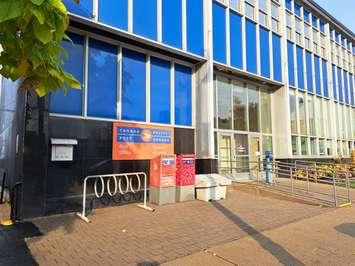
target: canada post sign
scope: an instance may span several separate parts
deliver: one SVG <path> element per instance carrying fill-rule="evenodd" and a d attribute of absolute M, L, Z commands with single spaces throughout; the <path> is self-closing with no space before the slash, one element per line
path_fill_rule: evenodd
<path fill-rule="evenodd" d="M 113 125 L 113 139 L 112 160 L 148 160 L 162 154 L 174 154 L 174 132 L 172 127 L 154 126 L 138 124 L 115 122 Z"/>

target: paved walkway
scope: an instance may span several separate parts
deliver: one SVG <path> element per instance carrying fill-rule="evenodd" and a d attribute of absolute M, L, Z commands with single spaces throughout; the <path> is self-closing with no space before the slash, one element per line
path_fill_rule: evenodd
<path fill-rule="evenodd" d="M 233 191 L 229 191 L 226 200 L 215 202 L 208 202 L 196 201 L 156 207 L 156 211 L 152 213 L 139 208 L 134 204 L 95 210 L 90 217 L 92 223 L 88 224 L 79 219 L 73 214 L 60 215 L 35 219 L 28 223 L 17 225 L 17 229 L 0 227 L 0 250 L 6 250 L 0 254 L 0 264 L 13 265 L 35 264 L 48 265 L 154 265 L 166 262 L 170 262 L 207 249 L 214 251 L 213 247 L 233 242 L 251 235 L 251 241 L 261 244 L 260 254 L 264 251 L 266 257 L 271 255 L 270 263 L 276 257 L 272 250 L 283 250 L 284 242 L 271 241 L 271 237 L 265 237 L 262 232 L 275 229 L 313 217 L 315 218 L 332 213 L 336 209 L 299 203 L 265 193 L 255 194 L 253 189 L 241 190 L 237 188 Z M 245 257 L 259 257 L 259 249 L 245 251 Z M 283 251 L 287 259 L 293 258 L 296 263 L 300 257 L 287 252 Z M 292 239 L 292 235 L 282 240 Z"/>
<path fill-rule="evenodd" d="M 226 200 L 211 203 L 196 201 L 157 207 L 155 212 L 149 212 L 132 205 L 100 209 L 96 210 L 91 217 L 92 223 L 87 224 L 72 214 L 40 218 L 32 221 L 42 235 L 26 238 L 26 244 L 35 261 L 41 265 L 67 264 L 72 265 L 135 265 L 156 264 L 170 261 L 223 243 L 227 243 L 241 238 L 249 234 L 256 233 L 333 210 L 269 197 L 265 197 L 239 191 L 230 191 Z"/>
<path fill-rule="evenodd" d="M 220 245 L 198 253 L 166 263 L 165 266 L 188 265 L 199 265 L 203 266 L 214 265 L 355 265 L 355 207 L 346 207 L 313 217 L 256 234 L 225 244 Z M 253 228 L 248 229 L 253 233 Z"/>

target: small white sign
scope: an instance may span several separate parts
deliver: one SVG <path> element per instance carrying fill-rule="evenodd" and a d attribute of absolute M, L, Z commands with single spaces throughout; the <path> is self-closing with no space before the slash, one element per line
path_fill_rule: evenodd
<path fill-rule="evenodd" d="M 72 161 L 73 159 L 73 145 L 52 145 L 52 153 L 51 160 L 54 161 Z"/>

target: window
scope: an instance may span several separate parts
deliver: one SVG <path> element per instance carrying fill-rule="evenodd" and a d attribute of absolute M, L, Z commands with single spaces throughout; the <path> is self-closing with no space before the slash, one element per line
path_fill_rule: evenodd
<path fill-rule="evenodd" d="M 308 155 L 308 138 L 306 137 L 301 137 L 301 155 Z"/>
<path fill-rule="evenodd" d="M 271 8 L 272 24 L 272 30 L 276 32 L 280 31 L 279 30 L 279 6 L 273 3 L 271 3 Z"/>
<path fill-rule="evenodd" d="M 298 104 L 299 116 L 300 130 L 300 134 L 303 135 L 307 135 L 306 115 L 305 98 L 305 94 L 300 92 L 298 94 Z"/>
<path fill-rule="evenodd" d="M 296 18 L 295 22 L 296 38 L 296 43 L 300 45 L 302 45 L 302 34 L 301 36 L 302 30 L 302 21 L 298 18 Z"/>
<path fill-rule="evenodd" d="M 234 128 L 236 130 L 247 131 L 247 122 L 248 117 L 247 112 L 247 88 L 244 87 L 242 83 L 233 81 L 233 98 Z"/>
<path fill-rule="evenodd" d="M 72 33 L 68 33 L 69 37 L 71 38 L 72 42 L 66 40 L 62 42 L 62 46 L 68 52 L 68 57 L 64 59 L 64 69 L 73 75 L 79 82 L 83 83 L 83 77 L 84 69 L 83 71 L 84 61 L 84 37 Z M 72 115 L 82 115 L 82 90 L 72 89 L 68 89 L 65 96 L 63 90 L 59 90 L 55 93 L 51 93 L 50 100 L 50 112 L 55 113 L 65 114 Z"/>
<path fill-rule="evenodd" d="M 178 64 L 175 64 L 175 83 L 174 81 L 175 87 L 175 125 L 188 126 L 192 126 L 192 68 Z"/>
<path fill-rule="evenodd" d="M 179 0 L 163 0 L 162 3 L 162 41 L 167 44 L 177 48 L 182 48 L 182 2 Z M 114 1 L 117 2 L 122 2 L 120 1 Z M 118 17 L 120 16 L 115 16 Z"/>
<path fill-rule="evenodd" d="M 315 120 L 314 111 L 314 103 L 313 96 L 309 95 L 307 102 L 308 104 L 307 108 L 308 110 L 309 128 L 309 132 L 311 136 L 315 136 L 316 134 Z"/>
<path fill-rule="evenodd" d="M 213 38 L 213 56 L 214 60 L 222 63 L 226 63 L 226 24 L 225 20 L 226 18 L 225 14 L 226 8 L 222 5 L 216 2 L 213 2 L 213 33 L 214 31 Z"/>
<path fill-rule="evenodd" d="M 99 1 L 98 4 L 98 12 L 99 10 L 98 19 L 99 21 L 109 25 L 115 27 L 122 29 L 127 30 L 128 26 L 128 0 L 124 0 L 120 1 L 110 0 L 112 1 Z M 116 15 L 117 12 L 119 12 L 119 16 Z"/>
<path fill-rule="evenodd" d="M 269 93 L 261 90 L 261 94 L 260 92 L 261 98 L 261 128 L 263 133 L 265 133 L 269 134 L 272 132 L 271 113 L 271 98 Z"/>
<path fill-rule="evenodd" d="M 313 48 L 314 52 L 318 54 L 319 53 L 319 49 L 318 45 L 319 41 L 318 36 L 318 31 L 314 30 L 313 31 Z"/>
<path fill-rule="evenodd" d="M 290 13 L 286 12 L 286 18 L 287 34 L 287 38 L 290 40 L 292 40 L 292 18 Z"/>
<path fill-rule="evenodd" d="M 305 47 L 306 49 L 310 49 L 310 37 L 311 35 L 310 30 L 310 26 L 308 24 L 304 24 L 304 28 L 305 42 Z"/>
<path fill-rule="evenodd" d="M 129 50 L 123 48 L 122 53 L 123 58 L 122 61 L 122 119 L 125 120 L 142 121 L 146 121 L 146 55 Z"/>
<path fill-rule="evenodd" d="M 298 138 L 297 136 L 293 136 L 291 137 L 292 147 L 292 154 L 294 155 L 298 155 Z"/>
<path fill-rule="evenodd" d="M 229 0 L 229 7 L 235 10 L 240 11 L 240 0 Z"/>
<path fill-rule="evenodd" d="M 296 103 L 295 92 L 294 90 L 290 90 L 289 97 L 290 116 L 291 122 L 291 133 L 296 134 L 298 133 L 297 126 L 297 122 L 296 107 Z"/>
<path fill-rule="evenodd" d="M 326 143 L 325 139 L 320 139 L 319 142 L 319 155 L 323 156 L 326 155 Z"/>
<path fill-rule="evenodd" d="M 306 9 L 304 9 L 303 13 L 304 11 L 304 20 L 305 22 L 310 23 L 311 22 L 310 19 L 310 12 Z"/>
<path fill-rule="evenodd" d="M 249 121 L 249 131 L 254 132 L 258 132 L 260 131 L 259 124 L 259 92 L 255 86 L 249 85 L 248 92 L 248 101 Z"/>
<path fill-rule="evenodd" d="M 204 37 L 203 14 L 204 7 L 203 0 L 186 0 L 186 32 L 187 50 L 192 53 L 200 55 L 204 55 Z"/>
<path fill-rule="evenodd" d="M 272 137 L 270 136 L 263 135 L 262 138 L 262 148 L 264 155 L 266 151 L 270 151 L 274 150 L 272 148 Z"/>
<path fill-rule="evenodd" d="M 133 32 L 139 35 L 155 40 L 157 39 L 157 1 L 147 1 L 133 0 Z"/>
<path fill-rule="evenodd" d="M 313 15 L 312 16 L 312 26 L 317 29 L 318 29 L 318 18 Z"/>
<path fill-rule="evenodd" d="M 324 126 L 323 122 L 324 122 L 323 116 L 322 99 L 322 98 L 317 97 L 315 103 L 315 108 L 316 126 L 316 132 L 318 135 L 319 136 L 323 137 L 325 136 L 324 131 Z"/>
<path fill-rule="evenodd" d="M 245 15 L 250 18 L 254 20 L 255 18 L 255 13 L 254 9 L 255 9 L 254 5 L 254 1 L 250 0 L 246 0 L 245 3 Z"/>
<path fill-rule="evenodd" d="M 266 0 L 259 0 L 259 23 L 265 26 L 268 26 L 268 15 L 267 17 L 268 11 L 267 4 Z"/>
<path fill-rule="evenodd" d="M 265 77 L 270 78 L 270 56 L 269 37 L 269 30 L 266 29 L 260 26 L 259 31 L 260 53 L 260 71 L 261 76 Z"/>
<path fill-rule="evenodd" d="M 290 0 L 285 0 L 285 4 L 286 8 L 287 9 L 291 11 L 292 11 L 292 1 Z"/>
<path fill-rule="evenodd" d="M 170 124 L 171 121 L 170 116 L 171 112 L 170 107 L 170 62 L 160 59 L 151 56 L 150 63 L 150 121 L 155 123 L 159 123 Z M 178 102 L 181 99 L 177 99 Z"/>
<path fill-rule="evenodd" d="M 333 153 L 332 144 L 332 140 L 327 140 L 326 152 L 328 156 L 332 155 Z"/>
<path fill-rule="evenodd" d="M 294 12 L 296 16 L 301 17 L 301 5 L 297 3 L 295 3 L 294 6 Z"/>
<path fill-rule="evenodd" d="M 117 61 L 118 47 L 99 41 L 90 38 L 89 44 L 88 79 L 87 111 L 88 116 L 107 118 L 117 118 L 117 70 L 118 68 Z"/>
<path fill-rule="evenodd" d="M 273 54 L 273 76 L 274 80 L 276 80 L 280 82 L 282 81 L 282 75 L 281 56 L 281 43 L 280 39 L 282 39 L 277 34 L 273 33 L 272 36 Z"/>
<path fill-rule="evenodd" d="M 232 113 L 231 98 L 230 100 L 231 95 L 231 91 L 230 87 L 229 80 L 218 76 L 217 80 L 218 102 L 218 128 L 223 129 L 232 129 Z"/>
<path fill-rule="evenodd" d="M 310 138 L 311 151 L 311 155 L 317 155 L 317 147 L 316 138 Z"/>
<path fill-rule="evenodd" d="M 246 20 L 246 24 L 245 22 L 246 28 L 246 54 L 247 72 L 251 72 L 256 74 L 257 70 L 257 60 L 256 55 L 257 53 L 256 48 L 257 50 L 256 43 L 256 24 L 250 20 Z"/>

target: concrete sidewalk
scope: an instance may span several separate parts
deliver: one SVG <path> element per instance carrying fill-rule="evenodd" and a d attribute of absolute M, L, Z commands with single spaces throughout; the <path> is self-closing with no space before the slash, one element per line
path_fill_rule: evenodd
<path fill-rule="evenodd" d="M 293 223 L 252 235 L 254 230 L 251 226 L 246 229 L 251 235 L 232 242 L 221 245 L 163 264 L 167 266 L 184 265 L 355 265 L 355 207 L 346 207 L 329 212 Z M 235 221 L 238 222 L 238 217 L 234 217 Z"/>

